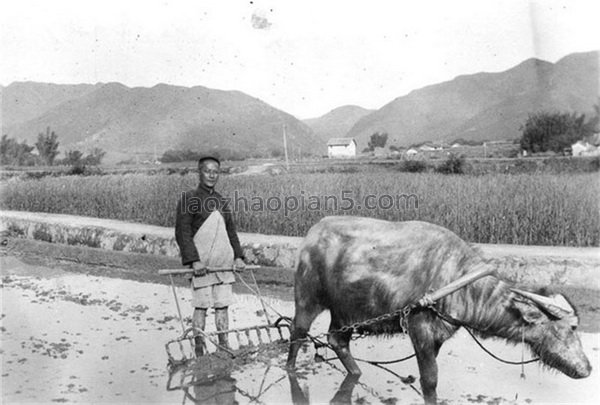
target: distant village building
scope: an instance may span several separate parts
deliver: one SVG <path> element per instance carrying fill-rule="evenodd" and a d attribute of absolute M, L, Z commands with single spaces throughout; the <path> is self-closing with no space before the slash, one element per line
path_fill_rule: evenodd
<path fill-rule="evenodd" d="M 328 158 L 333 158 L 356 157 L 356 152 L 357 146 L 356 141 L 352 138 L 332 138 L 327 142 Z"/>
<path fill-rule="evenodd" d="M 375 147 L 372 152 L 374 156 L 378 157 L 382 157 L 387 155 L 388 154 L 387 150 L 383 147 Z"/>
<path fill-rule="evenodd" d="M 419 146 L 419 149 L 423 151 L 424 152 L 429 152 L 436 149 L 435 148 L 435 147 L 426 143 L 426 144 Z"/>
<path fill-rule="evenodd" d="M 419 153 L 415 148 L 411 148 L 407 150 L 406 153 L 407 156 L 414 156 L 418 154 Z"/>
<path fill-rule="evenodd" d="M 401 158 L 406 152 L 406 148 L 402 147 L 391 146 L 389 149 L 390 151 L 389 155 L 394 158 Z"/>
<path fill-rule="evenodd" d="M 571 146 L 572 156 L 600 156 L 600 133 L 597 133 L 583 140 L 578 141 Z"/>
<path fill-rule="evenodd" d="M 418 148 L 422 151 L 431 151 L 440 150 L 441 148 L 442 147 L 437 147 L 431 144 L 426 144 L 422 145 Z"/>

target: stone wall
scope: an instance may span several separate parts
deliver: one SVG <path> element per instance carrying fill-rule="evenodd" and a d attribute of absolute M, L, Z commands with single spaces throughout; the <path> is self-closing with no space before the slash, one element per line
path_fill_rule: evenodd
<path fill-rule="evenodd" d="M 9 235 L 49 242 L 92 247 L 123 252 L 145 253 L 175 257 L 180 255 L 174 239 L 174 229 L 112 220 L 56 214 L 9 211 L 1 211 L 0 216 L 0 231 Z M 563 285 L 600 290 L 600 248 L 584 248 L 473 244 L 483 256 L 498 266 L 498 271 L 502 276 L 523 284 L 540 285 Z M 297 250 L 302 239 L 297 237 L 275 236 L 258 234 L 240 233 L 239 235 L 248 263 L 293 269 Z"/>

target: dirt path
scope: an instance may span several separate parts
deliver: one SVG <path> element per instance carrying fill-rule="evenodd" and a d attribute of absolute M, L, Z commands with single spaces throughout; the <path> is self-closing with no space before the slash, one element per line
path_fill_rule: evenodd
<path fill-rule="evenodd" d="M 29 264 L 50 267 L 57 267 L 70 272 L 162 284 L 170 284 L 169 278 L 158 274 L 158 269 L 181 268 L 180 260 L 174 258 L 149 254 L 126 253 L 85 247 L 64 245 L 17 238 L 8 238 L 5 245 L 0 247 L 0 256 L 12 255 Z M 293 300 L 293 272 L 288 269 L 272 267 L 264 267 L 254 271 L 257 282 L 266 295 L 275 298 L 286 300 Z M 174 279 L 176 286 L 188 286 L 187 278 L 177 275 Z M 240 293 L 249 293 L 242 283 L 235 283 L 234 291 Z M 249 283 L 253 283 L 249 273 L 244 273 L 244 277 Z"/>
<path fill-rule="evenodd" d="M 170 278 L 158 275 L 157 269 L 176 268 L 181 268 L 179 260 L 174 258 L 148 254 L 128 253 L 83 247 L 54 244 L 32 240 L 16 238 L 8 238 L 5 245 L 0 247 L 0 255 L 12 255 L 20 258 L 26 263 L 50 267 L 58 267 L 71 272 L 162 284 L 168 284 Z M 586 332 L 600 332 L 600 295 L 597 290 L 566 287 L 561 287 L 553 289 L 566 294 L 578 309 L 580 317 L 580 329 Z M 289 301 L 293 301 L 293 271 L 285 268 L 265 267 L 253 271 L 262 293 L 270 297 Z M 246 293 L 250 292 L 240 283 L 235 283 L 234 290 L 238 293 Z M 174 277 L 175 284 L 181 286 L 187 286 L 187 280 L 183 277 Z M 248 274 L 245 278 L 249 283 L 253 282 Z"/>

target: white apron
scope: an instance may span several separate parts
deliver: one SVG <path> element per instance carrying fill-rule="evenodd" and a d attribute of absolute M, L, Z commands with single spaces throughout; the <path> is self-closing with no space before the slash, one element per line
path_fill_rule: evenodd
<path fill-rule="evenodd" d="M 196 248 L 201 261 L 206 267 L 220 267 L 233 268 L 234 260 L 234 252 L 228 237 L 224 219 L 220 212 L 215 209 L 198 230 L 193 239 Z M 202 277 L 192 277 L 192 283 L 195 288 L 204 287 L 222 283 L 231 283 L 235 282 L 235 277 L 233 271 L 225 271 L 227 272 L 210 273 Z"/>

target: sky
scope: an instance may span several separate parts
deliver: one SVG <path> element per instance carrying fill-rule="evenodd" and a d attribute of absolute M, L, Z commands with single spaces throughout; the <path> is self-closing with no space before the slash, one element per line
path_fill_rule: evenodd
<path fill-rule="evenodd" d="M 72 0 L 0 0 L 0 84 L 5 86 L 14 81 L 31 81 L 69 84 L 80 83 L 119 82 L 131 87 L 151 87 L 159 83 L 242 91 L 302 119 L 320 116 L 337 107 L 350 104 L 376 109 L 399 97 L 424 86 L 450 80 L 459 75 L 507 70 L 531 56 L 553 62 L 570 53 L 600 49 L 600 0 L 391 1 L 313 0 L 179 0 L 102 0 L 94 1 Z"/>

